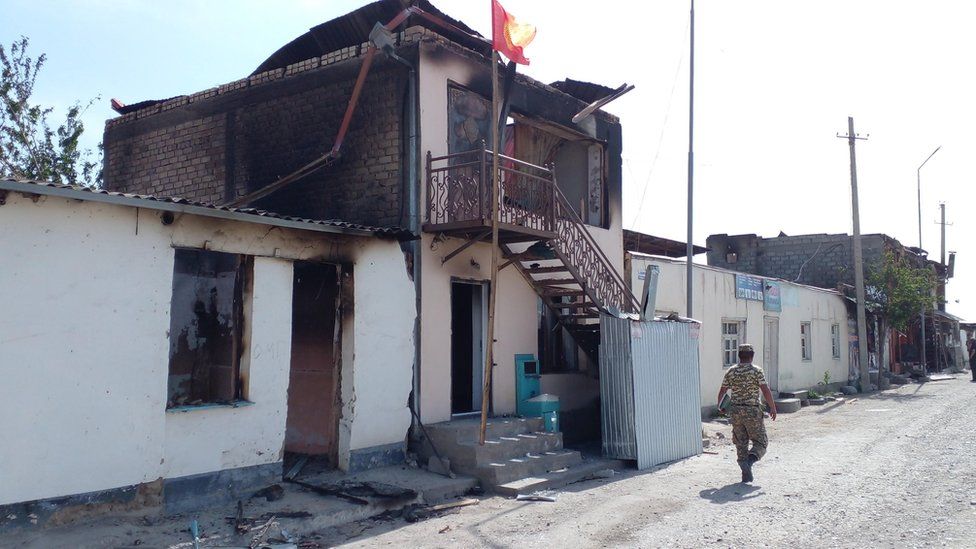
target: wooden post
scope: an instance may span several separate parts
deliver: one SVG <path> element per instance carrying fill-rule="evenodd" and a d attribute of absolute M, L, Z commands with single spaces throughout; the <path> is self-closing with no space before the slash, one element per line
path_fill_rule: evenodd
<path fill-rule="evenodd" d="M 500 147 L 499 140 L 498 119 L 499 115 L 498 52 L 493 50 L 492 55 L 492 122 L 491 126 L 492 136 L 492 169 L 491 176 L 492 188 L 489 212 L 491 219 L 492 238 L 491 243 L 491 272 L 489 290 L 489 302 L 487 335 L 484 372 L 484 379 L 479 444 L 484 445 L 486 436 L 487 416 L 492 379 L 493 361 L 495 312 L 496 298 L 498 287 L 498 221 L 500 213 L 499 208 L 499 167 L 498 156 Z"/>

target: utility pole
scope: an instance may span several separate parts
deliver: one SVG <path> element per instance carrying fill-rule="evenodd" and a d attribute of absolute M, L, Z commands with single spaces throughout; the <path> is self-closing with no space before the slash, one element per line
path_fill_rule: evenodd
<path fill-rule="evenodd" d="M 693 318 L 693 258 L 694 254 L 693 233 L 693 178 L 694 156 L 693 147 L 694 113 L 694 33 L 695 29 L 694 18 L 694 0 L 691 0 L 690 21 L 690 73 L 689 82 L 690 86 L 689 101 L 689 130 L 687 202 L 686 283 L 686 317 Z"/>
<path fill-rule="evenodd" d="M 941 245 L 940 262 L 944 267 L 946 264 L 946 225 L 947 225 L 945 217 L 945 203 L 943 202 L 939 204 L 941 215 L 941 219 L 940 223 L 941 227 Z"/>
<path fill-rule="evenodd" d="M 860 389 L 862 393 L 867 392 L 870 383 L 868 349 L 867 344 L 863 258 L 859 219 L 859 209 L 857 183 L 855 145 L 856 140 L 864 140 L 868 138 L 858 136 L 854 131 L 853 117 L 848 117 L 848 134 L 839 137 L 847 139 L 849 143 L 852 196 L 853 230 L 853 256 L 855 280 L 859 360 L 860 382 Z M 879 379 L 881 371 L 879 367 Z"/>
<path fill-rule="evenodd" d="M 922 246 L 921 211 L 920 176 L 920 171 L 929 160 L 941 149 L 941 144 L 929 155 L 917 169 L 917 184 L 918 208 L 919 254 L 923 250 Z M 920 314 L 921 355 L 920 357 L 922 366 L 923 374 L 927 377 L 928 372 L 927 368 L 926 329 L 926 313 L 924 307 Z"/>

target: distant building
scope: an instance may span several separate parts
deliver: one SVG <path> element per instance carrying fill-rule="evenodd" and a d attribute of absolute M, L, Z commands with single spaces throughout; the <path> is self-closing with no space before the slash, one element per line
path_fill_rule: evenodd
<path fill-rule="evenodd" d="M 802 284 L 841 291 L 850 298 L 854 298 L 853 236 L 846 234 L 781 235 L 774 237 L 764 238 L 754 234 L 729 235 L 715 234 L 708 237 L 707 241 L 709 265 L 740 272 L 782 279 Z M 873 268 L 881 265 L 886 253 L 906 259 L 917 267 L 931 270 L 936 277 L 936 287 L 933 297 L 934 313 L 928 316 L 926 330 L 926 363 L 929 369 L 939 369 L 954 365 L 958 356 L 958 319 L 945 312 L 945 285 L 952 272 L 948 266 L 929 259 L 925 250 L 904 245 L 892 237 L 882 234 L 862 235 L 862 252 L 866 275 Z M 886 346 L 875 339 L 873 323 L 869 321 L 869 350 L 873 354 L 879 346 L 888 358 L 881 357 L 882 363 L 891 365 L 895 371 L 920 363 L 921 345 L 919 323 L 907 334 L 891 333 Z"/>
<path fill-rule="evenodd" d="M 756 350 L 756 362 L 763 366 L 772 393 L 824 388 L 818 385 L 826 379 L 834 387 L 848 382 L 855 340 L 851 340 L 852 328 L 848 312 L 848 302 L 840 292 L 764 277 L 738 274 L 730 270 L 695 264 L 693 270 L 694 311 L 691 316 L 702 323 L 699 339 L 701 406 L 704 412 L 714 410 L 718 388 L 727 369 L 737 362 L 737 346 L 742 343 L 752 343 Z M 679 260 L 628 252 L 628 278 L 636 292 L 642 292 L 647 267 L 651 266 L 658 271 L 655 311 L 656 315 L 685 314 L 686 298 L 686 262 Z"/>

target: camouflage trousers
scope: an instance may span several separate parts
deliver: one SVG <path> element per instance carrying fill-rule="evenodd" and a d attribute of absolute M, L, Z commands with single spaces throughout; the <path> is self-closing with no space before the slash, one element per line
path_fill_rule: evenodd
<path fill-rule="evenodd" d="M 750 454 L 755 455 L 757 460 L 763 457 L 767 450 L 768 440 L 764 424 L 763 410 L 757 406 L 737 406 L 733 405 L 730 410 L 730 419 L 733 429 L 733 442 L 736 447 L 738 462 L 745 462 Z M 751 440 L 752 445 L 751 450 L 749 446 Z"/>

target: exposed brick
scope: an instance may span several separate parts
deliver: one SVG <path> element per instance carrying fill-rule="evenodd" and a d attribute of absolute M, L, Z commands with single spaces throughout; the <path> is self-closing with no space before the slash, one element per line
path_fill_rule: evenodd
<path fill-rule="evenodd" d="M 196 201 L 220 203 L 260 188 L 298 169 L 330 149 L 353 87 L 351 76 L 310 87 L 299 83 L 322 70 L 320 60 L 316 58 L 174 100 L 165 110 L 194 113 L 190 120 L 140 131 L 138 127 L 130 127 L 122 134 L 119 122 L 106 123 L 105 187 L 111 190 L 182 197 Z M 374 225 L 401 225 L 402 166 L 402 104 L 405 81 L 399 68 L 374 68 L 366 82 L 357 112 L 345 141 L 340 161 L 330 168 L 321 170 L 262 200 L 253 206 L 300 217 L 343 220 Z M 232 106 L 193 107 L 189 105 L 221 94 L 260 94 L 264 83 L 285 78 L 289 85 L 269 98 L 266 92 L 254 100 L 235 101 Z M 358 54 L 357 46 L 341 52 L 348 57 Z M 153 124 L 147 113 L 137 124 Z"/>

